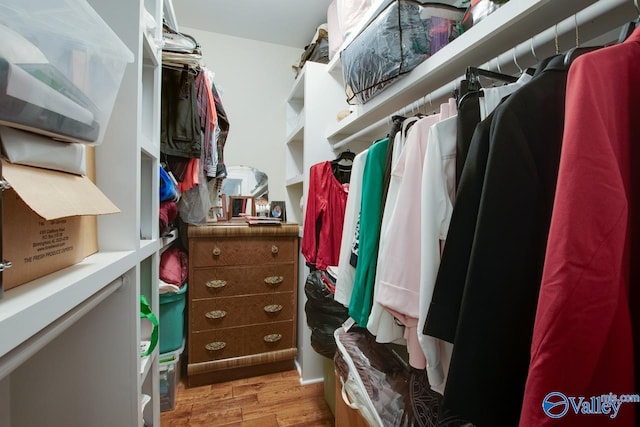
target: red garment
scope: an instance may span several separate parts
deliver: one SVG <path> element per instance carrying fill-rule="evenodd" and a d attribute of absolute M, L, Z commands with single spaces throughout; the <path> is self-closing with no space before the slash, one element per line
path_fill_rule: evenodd
<path fill-rule="evenodd" d="M 178 212 L 177 206 L 175 202 L 171 201 L 160 202 L 159 215 L 159 223 L 160 229 L 161 235 L 167 227 L 177 218 Z"/>
<path fill-rule="evenodd" d="M 167 283 L 175 285 L 181 288 L 188 279 L 188 255 L 177 246 L 174 245 L 162 253 L 159 268 L 159 278 Z"/>
<path fill-rule="evenodd" d="M 556 416 L 565 406 L 568 410 L 564 416 L 553 420 L 543 410 L 543 401 L 549 392 L 557 392 L 590 402 L 591 397 L 612 393 L 617 395 L 639 393 L 634 384 L 633 340 L 630 313 L 636 318 L 640 313 L 629 309 L 629 291 L 637 292 L 640 278 L 637 251 L 640 240 L 638 235 L 640 200 L 640 122 L 637 112 L 640 92 L 640 29 L 636 31 L 625 43 L 586 54 L 576 59 L 570 69 L 567 87 L 566 117 L 560 168 L 531 349 L 531 359 L 519 427 L 564 426 L 634 426 L 636 403 L 622 403 L 617 416 L 575 413 L 572 402 L 557 395 L 550 398 L 551 402 L 566 402 L 549 411 Z"/>
<path fill-rule="evenodd" d="M 184 193 L 199 184 L 199 176 L 200 158 L 190 158 L 188 162 L 184 178 L 181 182 L 178 183 L 178 188 L 180 193 Z"/>
<path fill-rule="evenodd" d="M 327 266 L 337 266 L 338 264 L 342 233 L 347 197 L 347 192 L 343 186 L 335 177 L 332 171 L 332 165 L 330 161 L 314 164 L 310 169 L 309 186 L 306 207 L 303 236 L 301 246 L 302 253 L 308 263 L 313 264 L 320 270 L 326 270 Z"/>

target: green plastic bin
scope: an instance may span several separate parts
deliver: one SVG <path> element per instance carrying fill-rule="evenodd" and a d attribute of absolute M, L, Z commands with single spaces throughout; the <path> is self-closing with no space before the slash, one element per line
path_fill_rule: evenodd
<path fill-rule="evenodd" d="M 161 354 L 173 351 L 181 347 L 184 337 L 184 311 L 186 300 L 187 283 L 177 292 L 164 293 L 159 296 L 160 313 L 159 324 L 159 351 Z"/>

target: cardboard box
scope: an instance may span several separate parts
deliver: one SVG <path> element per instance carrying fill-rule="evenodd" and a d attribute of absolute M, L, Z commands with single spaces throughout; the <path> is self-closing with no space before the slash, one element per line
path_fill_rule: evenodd
<path fill-rule="evenodd" d="M 29 281 L 77 263 L 98 250 L 95 215 L 116 213 L 120 210 L 86 177 L 34 167 L 12 164 L 2 161 L 2 176 L 13 187 L 3 193 L 2 243 L 4 259 L 14 264 L 3 273 L 3 284 L 5 290 L 13 288 Z"/>

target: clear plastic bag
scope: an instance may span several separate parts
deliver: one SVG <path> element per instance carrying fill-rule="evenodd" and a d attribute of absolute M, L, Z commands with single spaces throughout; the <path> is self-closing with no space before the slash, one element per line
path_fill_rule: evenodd
<path fill-rule="evenodd" d="M 425 3 L 415 0 L 392 0 L 341 53 L 341 58 L 347 101 L 352 104 L 357 103 L 363 104 L 393 83 L 401 76 L 412 70 L 458 36 L 458 23 L 465 11 L 445 4 L 433 3 Z"/>
<path fill-rule="evenodd" d="M 409 427 L 418 426 L 414 414 L 410 400 L 410 371 L 391 350 L 388 346 L 376 342 L 374 337 L 366 329 L 355 327 L 348 331 L 341 327 L 336 330 L 334 334 L 338 350 L 334 359 L 336 368 L 343 381 L 343 392 L 350 402 L 350 407 L 357 407 L 371 426 L 388 427 Z"/>
<path fill-rule="evenodd" d="M 212 206 L 206 179 L 202 168 L 199 168 L 199 184 L 187 191 L 182 193 L 181 197 L 178 203 L 178 210 L 181 218 L 185 223 L 196 224 L 206 224 L 209 216 L 209 212 Z"/>

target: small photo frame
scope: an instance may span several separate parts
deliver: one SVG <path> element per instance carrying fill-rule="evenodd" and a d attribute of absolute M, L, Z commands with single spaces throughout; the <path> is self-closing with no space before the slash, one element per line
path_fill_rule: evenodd
<path fill-rule="evenodd" d="M 229 196 L 229 203 L 227 207 L 229 220 L 236 218 L 242 218 L 245 216 L 255 216 L 255 205 L 253 196 Z"/>
<path fill-rule="evenodd" d="M 285 222 L 287 217 L 286 214 L 286 203 L 283 201 L 270 201 L 270 207 L 269 216 L 274 218 L 278 218 Z"/>
<path fill-rule="evenodd" d="M 221 194 L 221 196 L 219 199 L 218 203 L 220 204 L 219 206 L 215 206 L 212 208 L 215 215 L 216 220 L 219 221 L 225 221 L 228 219 L 227 206 L 227 197 L 225 194 Z"/>

